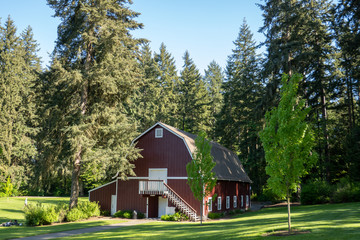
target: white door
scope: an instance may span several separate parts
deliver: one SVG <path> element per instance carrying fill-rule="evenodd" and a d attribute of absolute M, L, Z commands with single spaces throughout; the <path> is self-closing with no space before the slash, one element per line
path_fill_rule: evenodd
<path fill-rule="evenodd" d="M 111 195 L 111 215 L 114 215 L 116 212 L 116 202 L 117 198 L 116 195 Z"/>
<path fill-rule="evenodd" d="M 167 184 L 167 168 L 164 168 L 152 169 L 150 167 L 149 172 L 149 180 L 162 180 L 166 182 Z M 161 216 L 166 214 L 166 210 L 168 205 L 168 203 L 167 199 L 160 196 L 158 199 L 158 217 L 162 217 Z"/>

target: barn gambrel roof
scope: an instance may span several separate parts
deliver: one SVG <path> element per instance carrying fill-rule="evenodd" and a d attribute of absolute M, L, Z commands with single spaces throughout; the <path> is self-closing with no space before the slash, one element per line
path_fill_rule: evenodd
<path fill-rule="evenodd" d="M 244 182 L 251 183 L 250 179 L 246 173 L 241 162 L 236 154 L 230 150 L 215 142 L 211 141 L 212 148 L 211 152 L 213 159 L 216 164 L 213 170 L 219 180 L 224 180 Z M 191 134 L 161 122 L 158 122 L 151 127 L 135 139 L 133 142 L 135 142 L 142 136 L 155 127 L 160 126 L 166 129 L 181 138 L 184 142 L 188 150 L 191 158 L 195 152 L 196 147 L 195 142 L 197 135 Z"/>

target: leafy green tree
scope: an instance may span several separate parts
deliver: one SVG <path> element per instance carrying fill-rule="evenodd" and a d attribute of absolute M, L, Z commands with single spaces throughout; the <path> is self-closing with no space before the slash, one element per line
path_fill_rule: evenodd
<path fill-rule="evenodd" d="M 53 55 L 53 61 L 48 76 L 53 97 L 50 102 L 48 112 L 59 117 L 52 124 L 59 135 L 57 157 L 62 156 L 61 160 L 72 167 L 70 208 L 76 207 L 80 188 L 79 179 L 89 182 L 94 182 L 108 179 L 118 173 L 120 177 L 126 178 L 128 174 L 133 174 L 131 162 L 139 157 L 139 150 L 129 143 L 136 135 L 136 127 L 125 108 L 125 103 L 138 87 L 142 80 L 142 73 L 139 67 L 138 58 L 138 46 L 142 40 L 131 37 L 130 30 L 141 28 L 143 26 L 134 20 L 139 14 L 131 10 L 128 5 L 131 1 L 122 0 L 112 1 L 60 0 L 62 1 L 48 0 L 48 4 L 55 10 L 55 17 L 60 17 L 61 22 L 58 28 L 58 37 Z"/>
<path fill-rule="evenodd" d="M 215 137 L 215 132 L 216 120 L 221 110 L 223 103 L 222 85 L 224 80 L 224 76 L 221 67 L 214 61 L 213 61 L 207 66 L 209 67 L 205 70 L 205 74 L 204 79 L 206 85 L 209 92 L 211 102 L 210 103 L 211 118 L 210 123 L 210 137 L 213 138 Z"/>
<path fill-rule="evenodd" d="M 206 134 L 203 130 L 202 132 L 200 132 L 195 140 L 195 144 L 196 148 L 193 159 L 190 163 L 187 164 L 186 168 L 188 176 L 188 180 L 187 182 L 191 189 L 193 193 L 195 198 L 201 202 L 200 211 L 200 215 L 201 223 L 202 225 L 203 207 L 203 201 L 204 197 L 208 196 L 216 185 L 217 179 L 214 173 L 212 170 L 216 165 L 211 154 L 211 149 L 212 147 L 208 140 L 206 140 Z"/>
<path fill-rule="evenodd" d="M 301 177 L 307 174 L 307 172 L 317 159 L 316 154 L 312 152 L 314 141 L 314 134 L 310 127 L 305 121 L 310 110 L 310 108 L 305 107 L 305 101 L 298 97 L 298 86 L 302 76 L 295 74 L 289 79 L 285 74 L 283 77 L 281 90 L 280 94 L 281 98 L 278 107 L 266 113 L 266 124 L 264 129 L 260 134 L 261 139 L 265 152 L 266 164 L 266 173 L 270 176 L 267 183 L 274 193 L 281 197 L 286 197 L 288 208 L 288 230 L 290 234 L 291 228 L 290 201 L 291 195 L 297 188 L 301 181 Z"/>
<path fill-rule="evenodd" d="M 183 58 L 184 60 L 184 64 L 178 84 L 177 89 L 179 96 L 179 106 L 178 115 L 179 119 L 177 127 L 185 131 L 192 132 L 204 131 L 209 132 L 210 130 L 210 125 L 209 121 L 210 115 L 210 100 L 209 95 L 204 82 L 198 70 L 190 57 L 188 51 L 186 51 Z"/>

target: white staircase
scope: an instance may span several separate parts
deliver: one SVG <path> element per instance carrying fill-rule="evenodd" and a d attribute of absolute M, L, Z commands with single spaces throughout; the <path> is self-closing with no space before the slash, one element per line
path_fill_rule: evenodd
<path fill-rule="evenodd" d="M 199 219 L 199 217 L 197 217 L 196 211 L 172 189 L 164 182 L 165 190 L 163 194 L 183 213 L 187 216 L 188 216 L 191 221 L 198 221 Z"/>

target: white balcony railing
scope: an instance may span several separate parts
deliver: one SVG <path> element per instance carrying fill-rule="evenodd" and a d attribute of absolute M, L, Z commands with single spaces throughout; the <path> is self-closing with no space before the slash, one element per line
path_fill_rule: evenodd
<path fill-rule="evenodd" d="M 150 180 L 148 181 L 139 181 L 139 194 L 154 195 L 163 195 L 166 188 L 165 187 L 163 181 L 155 180 Z"/>

